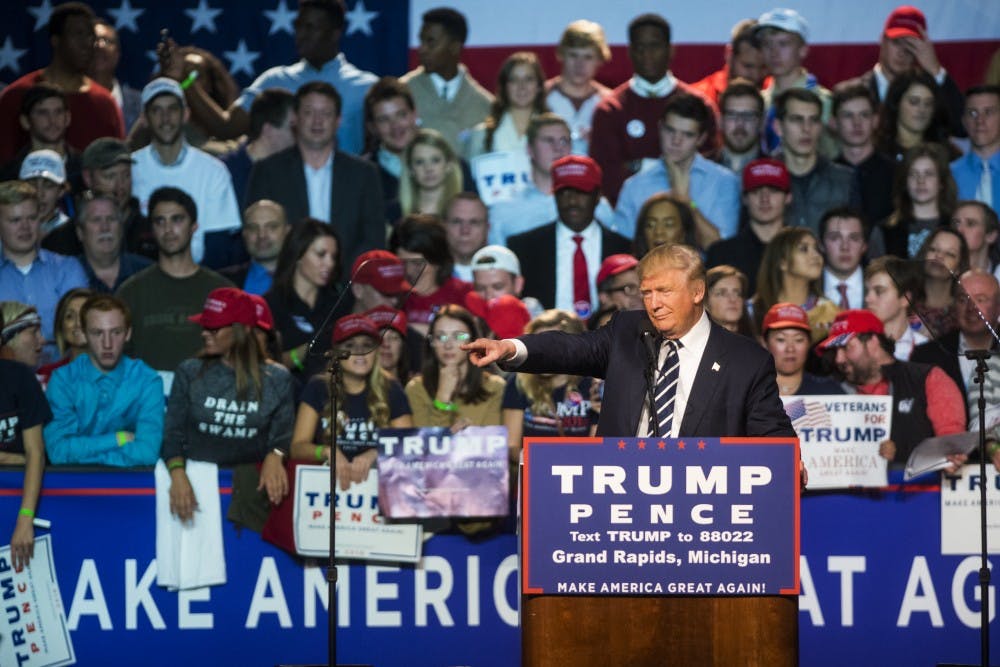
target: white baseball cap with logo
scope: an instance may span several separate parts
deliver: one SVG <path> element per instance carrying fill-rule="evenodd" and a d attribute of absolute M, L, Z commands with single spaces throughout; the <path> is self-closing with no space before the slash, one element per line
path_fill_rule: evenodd
<path fill-rule="evenodd" d="M 25 180 L 35 178 L 44 178 L 60 185 L 66 183 L 66 172 L 62 157 L 52 149 L 41 149 L 28 154 L 22 162 L 19 174 L 19 180 Z"/>

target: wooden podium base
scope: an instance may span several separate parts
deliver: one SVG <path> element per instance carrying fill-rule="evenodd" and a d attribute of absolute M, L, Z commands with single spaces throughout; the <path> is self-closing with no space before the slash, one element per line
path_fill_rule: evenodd
<path fill-rule="evenodd" d="M 754 667 L 796 667 L 798 663 L 798 600 L 796 596 L 749 597 L 598 597 L 576 596 L 521 596 L 522 667 L 607 667 L 617 665 L 632 667 Z"/>

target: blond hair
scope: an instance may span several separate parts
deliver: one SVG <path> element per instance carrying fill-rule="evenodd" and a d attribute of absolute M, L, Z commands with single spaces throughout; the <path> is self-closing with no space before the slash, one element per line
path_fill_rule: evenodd
<path fill-rule="evenodd" d="M 567 26 L 562 35 L 556 52 L 562 57 L 566 49 L 575 48 L 594 48 L 605 63 L 611 62 L 611 52 L 602 26 L 595 22 L 584 19 L 580 19 L 572 22 Z"/>

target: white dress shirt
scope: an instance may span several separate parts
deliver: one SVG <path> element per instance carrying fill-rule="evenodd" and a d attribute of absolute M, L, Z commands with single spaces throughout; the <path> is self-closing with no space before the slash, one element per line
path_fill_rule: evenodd
<path fill-rule="evenodd" d="M 859 266 L 848 278 L 842 280 L 825 268 L 823 273 L 824 295 L 839 307 L 841 299 L 837 286 L 842 282 L 847 285 L 847 296 L 850 309 L 859 309 L 864 308 L 864 283 L 862 270 Z"/>
<path fill-rule="evenodd" d="M 577 233 L 560 221 L 556 222 L 556 261 L 555 272 L 556 286 L 554 307 L 576 313 L 574 306 L 573 259 L 577 248 L 573 238 Z M 591 312 L 596 309 L 598 301 L 596 285 L 596 279 L 602 260 L 602 244 L 600 224 L 593 220 L 586 228 L 578 233 L 583 237 L 582 248 L 587 261 L 588 280 L 590 286 Z"/>
<path fill-rule="evenodd" d="M 331 219 L 332 175 L 333 151 L 322 166 L 316 169 L 304 162 L 303 166 L 307 189 L 310 216 L 328 223 Z"/>

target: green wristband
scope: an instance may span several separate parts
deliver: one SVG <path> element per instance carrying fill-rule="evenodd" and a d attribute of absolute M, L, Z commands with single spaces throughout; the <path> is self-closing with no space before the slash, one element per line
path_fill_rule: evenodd
<path fill-rule="evenodd" d="M 167 463 L 167 467 L 168 471 L 170 471 L 181 468 L 185 468 L 185 463 L 184 459 L 176 459 Z"/>
<path fill-rule="evenodd" d="M 289 353 L 289 357 L 293 365 L 297 370 L 301 371 L 305 368 L 299 357 L 297 351 L 293 348 Z"/>
<path fill-rule="evenodd" d="M 119 447 L 123 446 L 128 443 L 127 433 L 124 431 L 117 431 L 115 435 L 117 444 Z"/>
<path fill-rule="evenodd" d="M 315 449 L 314 454 L 316 460 L 321 462 L 325 460 L 324 451 L 324 445 L 316 445 Z"/>
<path fill-rule="evenodd" d="M 454 412 L 458 410 L 454 403 L 450 402 L 446 403 L 435 398 L 433 401 L 433 407 L 438 410 L 446 412 Z"/>
<path fill-rule="evenodd" d="M 27 508 L 22 507 L 19 511 L 19 516 L 29 517 L 30 518 L 34 518 L 35 514 L 34 510 Z"/>
<path fill-rule="evenodd" d="M 199 70 L 192 70 L 186 78 L 179 84 L 182 90 L 186 90 L 191 87 L 198 78 L 199 74 Z"/>

